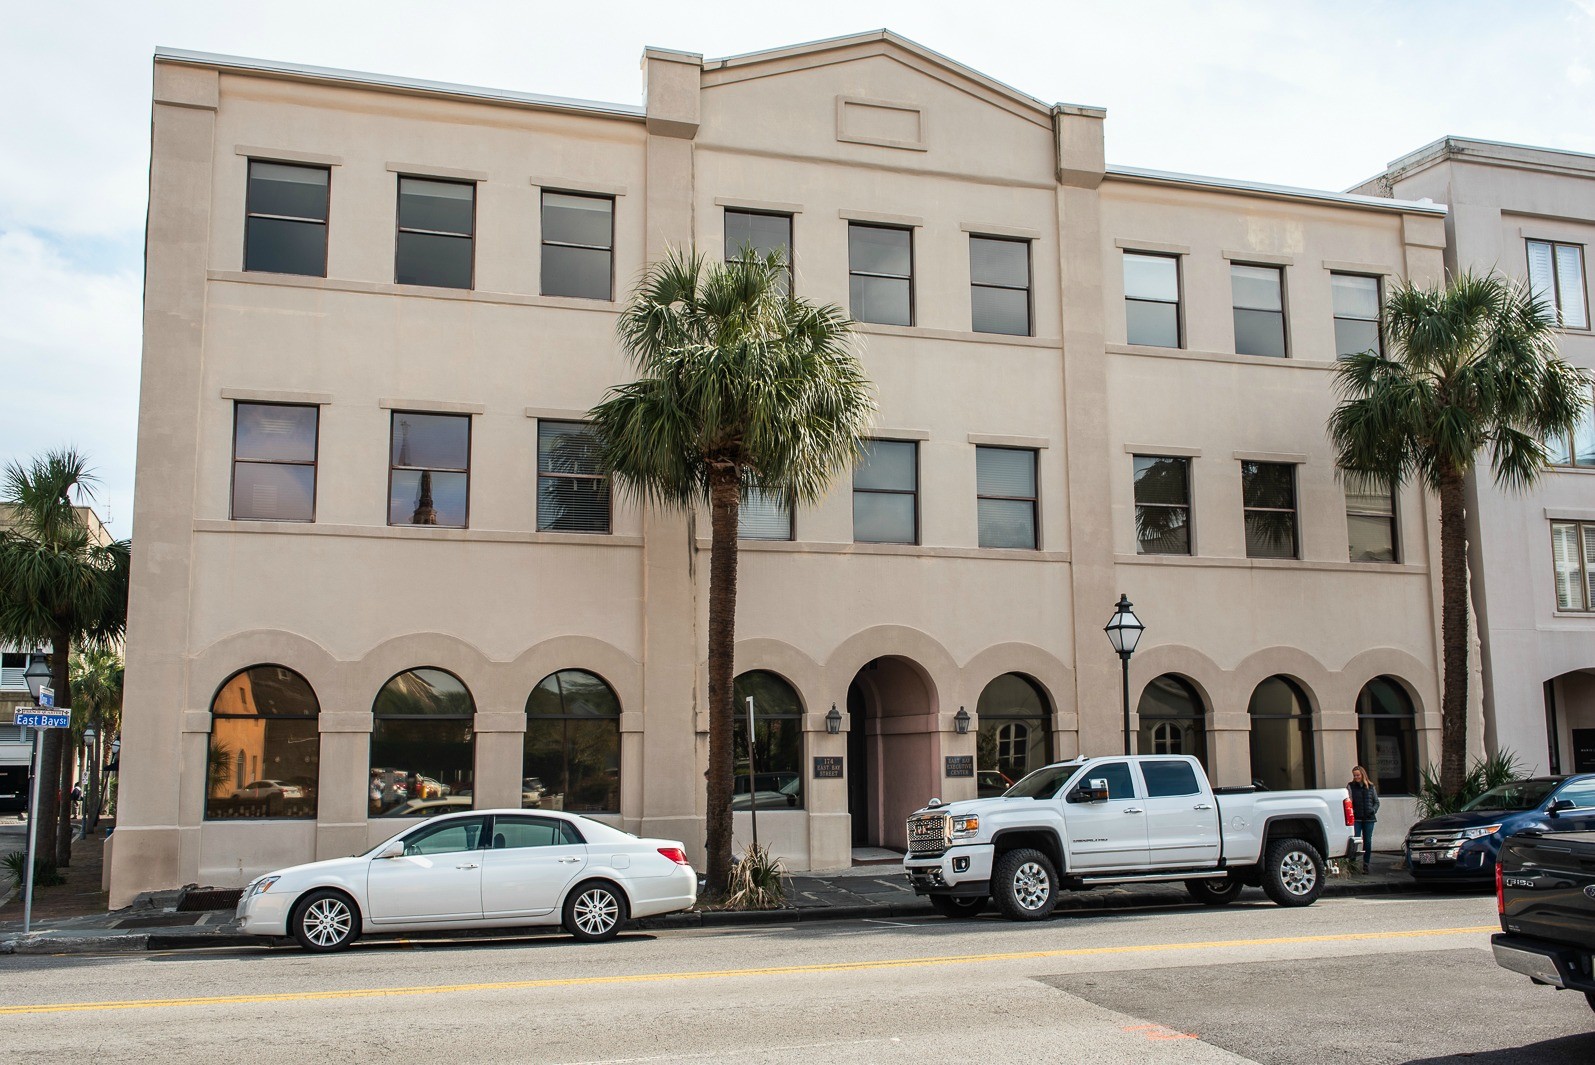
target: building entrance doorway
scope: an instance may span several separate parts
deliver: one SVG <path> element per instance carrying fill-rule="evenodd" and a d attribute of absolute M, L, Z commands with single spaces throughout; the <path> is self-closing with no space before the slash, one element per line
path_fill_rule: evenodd
<path fill-rule="evenodd" d="M 890 655 L 867 663 L 853 678 L 846 696 L 850 722 L 847 745 L 848 801 L 854 847 L 885 847 L 900 851 L 906 848 L 906 817 L 936 794 L 936 694 L 928 678 L 914 661 Z"/>

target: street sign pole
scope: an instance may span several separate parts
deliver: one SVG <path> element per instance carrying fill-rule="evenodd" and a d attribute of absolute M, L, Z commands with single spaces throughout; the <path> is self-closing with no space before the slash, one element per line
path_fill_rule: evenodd
<path fill-rule="evenodd" d="M 747 707 L 750 807 L 753 848 L 758 849 L 757 816 L 756 742 L 754 724 L 754 699 L 750 695 L 746 700 Z"/>
<path fill-rule="evenodd" d="M 27 844 L 25 863 L 24 909 L 24 935 L 31 931 L 31 908 L 34 886 L 42 752 L 42 730 L 35 729 L 33 739 L 33 764 L 31 773 Z"/>

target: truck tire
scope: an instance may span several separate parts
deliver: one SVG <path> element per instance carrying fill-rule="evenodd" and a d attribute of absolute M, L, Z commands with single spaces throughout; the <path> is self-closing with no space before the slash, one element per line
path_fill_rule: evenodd
<path fill-rule="evenodd" d="M 1595 1011 L 1595 992 L 1585 992 L 1586 999 L 1591 1009 Z"/>
<path fill-rule="evenodd" d="M 997 859 L 992 876 L 993 897 L 1000 912 L 1008 919 L 1030 921 L 1043 919 L 1050 915 L 1058 900 L 1058 876 L 1052 861 L 1043 852 L 1027 848 L 1018 848 L 1005 853 Z"/>
<path fill-rule="evenodd" d="M 1310 905 L 1322 894 L 1325 884 L 1325 862 L 1315 846 L 1297 838 L 1283 838 L 1272 841 L 1267 847 L 1262 872 L 1262 887 L 1270 899 L 1279 906 L 1294 907 Z"/>
<path fill-rule="evenodd" d="M 1194 900 L 1208 906 L 1221 906 L 1226 905 L 1238 898 L 1244 886 L 1240 880 L 1231 878 L 1220 879 L 1192 879 L 1184 882 L 1187 891 Z"/>
<path fill-rule="evenodd" d="M 956 919 L 966 919 L 978 916 L 988 901 L 986 896 L 966 896 L 934 895 L 928 896 L 932 907 L 940 916 Z"/>

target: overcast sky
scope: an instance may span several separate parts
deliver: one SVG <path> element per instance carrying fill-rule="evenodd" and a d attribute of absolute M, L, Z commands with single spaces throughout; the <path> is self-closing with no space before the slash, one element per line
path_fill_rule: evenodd
<path fill-rule="evenodd" d="M 0 460 L 20 459 L 69 443 L 89 453 L 104 482 L 99 505 L 117 536 L 131 535 L 152 50 L 158 45 L 618 102 L 640 103 L 640 49 L 654 45 L 720 57 L 885 26 L 1043 100 L 1105 106 L 1109 162 L 1338 190 L 1375 174 L 1390 160 L 1448 133 L 1595 153 L 1595 0 L 1467 0 L 1151 2 L 943 3 L 592 3 L 573 5 L 485 0 L 276 0 L 272 2 L 89 0 L 53 4 L 0 0 L 5 30 L 0 37 L 0 135 L 0 357 L 9 402 L 0 429 Z"/>

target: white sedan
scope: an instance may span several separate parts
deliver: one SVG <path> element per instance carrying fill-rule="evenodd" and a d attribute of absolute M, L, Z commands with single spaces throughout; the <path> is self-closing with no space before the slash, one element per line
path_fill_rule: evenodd
<path fill-rule="evenodd" d="M 626 920 L 688 909 L 696 902 L 697 878 L 679 841 L 640 838 L 584 817 L 557 812 L 504 809 L 439 815 L 396 835 L 363 855 L 315 862 L 276 871 L 253 880 L 244 891 L 236 910 L 242 932 L 275 937 L 291 935 L 308 951 L 331 951 L 346 947 L 361 934 L 490 927 L 562 926 L 578 940 L 600 941 L 612 938 Z"/>

